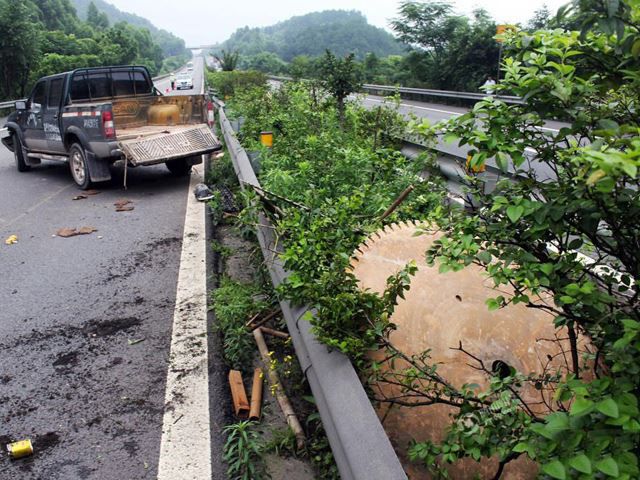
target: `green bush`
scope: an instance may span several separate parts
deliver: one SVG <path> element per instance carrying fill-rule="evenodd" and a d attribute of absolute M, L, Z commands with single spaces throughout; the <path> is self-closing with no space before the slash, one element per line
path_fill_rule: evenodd
<path fill-rule="evenodd" d="M 245 325 L 250 318 L 267 307 L 267 303 L 263 300 L 259 300 L 261 293 L 256 285 L 240 284 L 224 276 L 219 287 L 211 293 L 212 307 L 216 316 L 215 329 L 221 332 L 223 337 L 223 347 L 225 360 L 232 369 L 245 370 L 250 369 L 255 349 L 253 337 Z"/>
<path fill-rule="evenodd" d="M 236 71 L 208 72 L 208 83 L 220 98 L 226 99 L 234 95 L 238 91 L 247 89 L 258 86 L 264 87 L 267 83 L 267 79 L 264 73 L 256 71 Z"/>

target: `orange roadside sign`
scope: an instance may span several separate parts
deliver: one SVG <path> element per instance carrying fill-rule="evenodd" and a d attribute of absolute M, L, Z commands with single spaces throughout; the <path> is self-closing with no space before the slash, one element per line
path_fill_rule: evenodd
<path fill-rule="evenodd" d="M 511 30 L 516 30 L 516 25 L 503 24 L 501 25 L 497 25 L 496 30 L 496 35 L 500 35 L 505 33 L 506 31 Z M 497 42 L 502 43 L 503 41 L 504 40 L 497 38 L 499 39 L 496 39 Z"/>

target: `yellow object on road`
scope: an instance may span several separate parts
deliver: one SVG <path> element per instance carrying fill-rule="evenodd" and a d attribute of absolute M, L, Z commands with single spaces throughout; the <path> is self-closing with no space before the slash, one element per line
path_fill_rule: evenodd
<path fill-rule="evenodd" d="M 10 457 L 14 459 L 17 459 L 29 456 L 33 454 L 33 448 L 31 440 L 26 439 L 28 440 L 24 440 L 8 444 L 7 445 L 7 450 Z"/>
<path fill-rule="evenodd" d="M 18 243 L 18 237 L 15 235 L 11 235 L 5 241 L 5 243 L 6 245 L 10 245 Z"/>

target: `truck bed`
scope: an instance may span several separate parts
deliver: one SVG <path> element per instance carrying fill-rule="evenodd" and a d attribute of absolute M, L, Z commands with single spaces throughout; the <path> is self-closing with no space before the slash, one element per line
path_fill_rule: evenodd
<path fill-rule="evenodd" d="M 114 100 L 113 107 L 115 116 L 116 138 L 119 146 L 132 166 L 149 165 L 166 162 L 168 160 L 208 153 L 219 148 L 220 144 L 206 123 L 205 101 L 203 95 L 193 95 L 189 96 L 158 97 L 130 100 Z"/>

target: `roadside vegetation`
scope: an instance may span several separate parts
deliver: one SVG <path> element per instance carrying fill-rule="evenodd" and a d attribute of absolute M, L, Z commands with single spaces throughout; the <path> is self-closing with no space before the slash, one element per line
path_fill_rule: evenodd
<path fill-rule="evenodd" d="M 166 32 L 154 36 L 148 29 L 121 22 L 111 24 L 107 15 L 97 9 L 93 3 L 89 4 L 86 21 L 80 19 L 72 5 L 67 0 L 52 0 L 45 2 L 10 0 L 0 0 L 0 29 L 3 33 L 0 39 L 0 98 L 7 99 L 21 98 L 27 95 L 34 82 L 40 77 L 71 70 L 75 68 L 114 65 L 139 64 L 147 67 L 153 76 L 182 64 L 190 55 L 184 48 L 184 42 Z"/>
<path fill-rule="evenodd" d="M 209 201 L 209 217 L 214 227 L 214 239 L 211 246 L 217 268 L 217 286 L 210 292 L 210 307 L 215 314 L 213 329 L 220 337 L 224 360 L 229 368 L 241 371 L 246 379 L 250 379 L 256 367 L 262 368 L 265 377 L 263 414 L 259 422 L 229 417 L 229 423 L 225 428 L 226 440 L 224 455 L 229 479 L 269 479 L 269 466 L 278 460 L 269 457 L 298 460 L 312 465 L 315 479 L 339 480 L 337 469 L 312 396 L 296 357 L 290 338 L 268 337 L 269 361 L 265 364 L 258 358 L 255 338 L 252 332 L 255 322 L 280 332 L 286 332 L 287 328 L 279 310 L 276 293 L 271 285 L 263 265 L 252 221 L 239 221 L 256 210 L 242 208 L 253 199 L 244 195 L 239 188 L 229 154 L 213 161 L 206 180 L 214 191 L 214 198 Z M 288 397 L 303 428 L 306 440 L 303 446 L 299 445 L 297 437 L 287 424 L 274 399 L 277 392 L 284 392 Z M 277 372 L 281 384 L 274 384 L 267 380 L 269 371 Z M 235 202 L 240 203 L 240 213 L 235 206 Z"/>
<path fill-rule="evenodd" d="M 275 208 L 269 209 L 284 251 L 282 258 L 292 277 L 279 294 L 316 308 L 317 314 L 311 321 L 319 340 L 351 357 L 365 382 L 401 381 L 402 398 L 374 398 L 379 402 L 410 408 L 412 404 L 446 404 L 456 409 L 446 436 L 441 442 L 414 442 L 407 456 L 439 476 L 448 477 L 447 466 L 461 459 L 498 458 L 497 479 L 511 461 L 525 456 L 537 463 L 540 478 L 638 478 L 640 341 L 638 242 L 640 204 L 638 171 L 640 150 L 637 110 L 640 97 L 640 11 L 634 2 L 608 0 L 604 2 L 578 1 L 565 16 L 574 30 L 517 30 L 506 34 L 502 80 L 496 90 L 512 92 L 526 99 L 525 105 L 508 105 L 491 97 L 480 102 L 468 113 L 436 126 L 414 121 L 407 125 L 392 109 L 366 110 L 348 101 L 341 116 L 338 99 L 319 83 L 288 83 L 275 91 L 264 86 L 235 92 L 228 111 L 244 121 L 240 135 L 246 149 L 260 151 L 260 180 Z M 438 365 L 430 361 L 429 350 L 415 356 L 396 350 L 389 341 L 393 310 L 411 284 L 417 265 L 408 264 L 389 279 L 384 294 L 361 291 L 348 267 L 353 252 L 365 237 L 386 224 L 405 220 L 425 222 L 445 235 L 424 255 L 441 273 L 480 265 L 501 293 L 488 300 L 486 308 L 493 311 L 514 303 L 549 312 L 559 337 L 569 339 L 568 369 L 537 376 L 511 368 L 497 372 L 480 364 L 469 351 L 469 362 L 485 373 L 489 386 L 485 389 L 470 384 L 458 389 L 438 375 Z M 483 175 L 471 173 L 466 178 L 468 198 L 475 199 L 462 210 L 449 208 L 442 183 L 431 172 L 428 158 L 409 161 L 397 151 L 397 138 L 407 133 L 420 134 L 428 144 L 438 134 L 469 148 L 471 169 L 477 169 L 493 158 L 504 175 L 491 195 L 485 194 Z M 526 384 L 553 392 L 545 414 L 524 402 L 518 392 Z M 366 354 L 381 349 L 387 362 L 397 362 L 401 373 L 392 379 Z M 553 172 L 549 180 L 538 179 L 524 153 L 530 151 Z M 416 189 L 392 215 L 381 221 L 381 214 L 409 184 Z M 569 125 L 556 132 L 542 129 L 545 118 L 566 117 Z M 576 347 L 577 336 L 588 336 L 594 348 L 585 358 Z M 274 132 L 274 146 L 268 150 L 259 144 L 259 134 L 266 129 Z M 258 202 L 248 202 L 241 216 L 251 225 Z M 516 170 L 520 181 L 514 182 L 506 172 Z M 541 296 L 551 297 L 553 302 L 541 302 Z"/>

